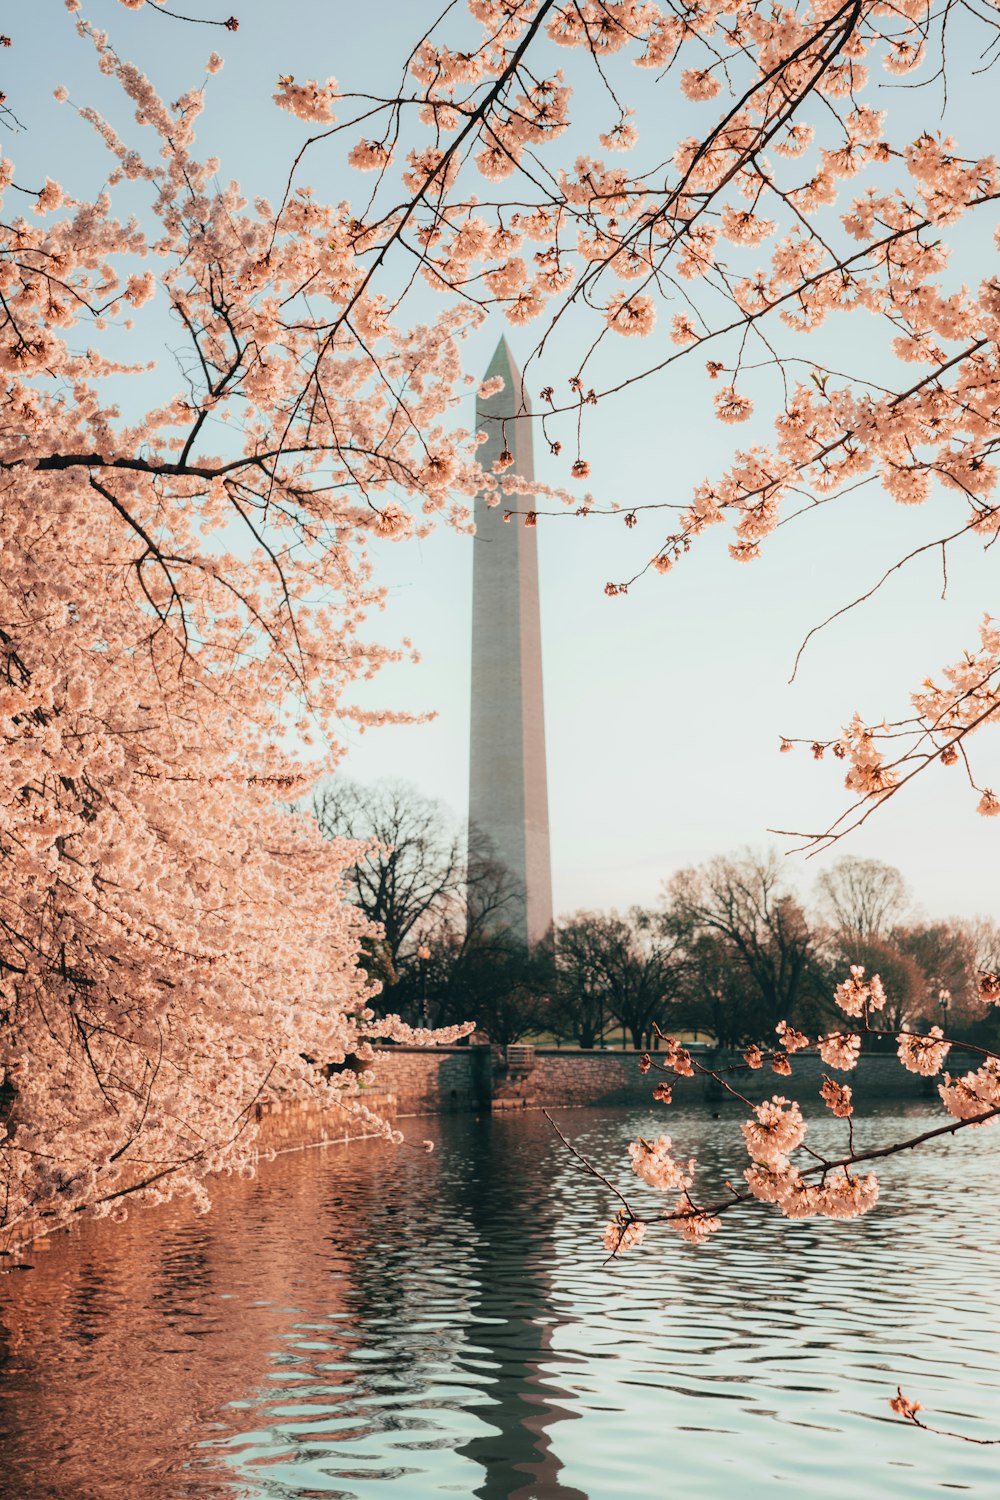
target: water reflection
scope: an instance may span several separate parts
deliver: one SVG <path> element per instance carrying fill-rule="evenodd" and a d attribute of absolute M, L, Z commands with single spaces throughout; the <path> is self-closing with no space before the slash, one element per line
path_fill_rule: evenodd
<path fill-rule="evenodd" d="M 455 1182 L 455 1193 L 466 1201 L 473 1224 L 477 1293 L 472 1310 L 477 1320 L 469 1350 L 493 1380 L 489 1407 L 477 1412 L 491 1430 L 472 1437 L 458 1451 L 483 1469 L 483 1477 L 473 1493 L 482 1500 L 529 1500 L 542 1494 L 554 1500 L 587 1500 L 586 1492 L 561 1481 L 562 1467 L 548 1431 L 554 1424 L 575 1419 L 569 1392 L 559 1387 L 554 1374 L 553 1333 L 557 1320 L 552 1298 L 552 1247 L 561 1211 L 538 1157 L 535 1131 L 513 1135 L 506 1121 L 490 1120 L 473 1138 L 467 1169 Z M 546 1157 L 551 1150 L 551 1138 L 545 1137 Z"/>
<path fill-rule="evenodd" d="M 885 1399 L 899 1380 L 965 1430 L 987 1436 L 1000 1406 L 1000 1346 L 990 1308 L 1000 1292 L 1000 1246 L 995 1228 L 997 1146 L 986 1131 L 889 1170 L 879 1215 L 853 1224 L 792 1224 L 759 1214 L 703 1252 L 667 1240 L 605 1270 L 595 1233 L 608 1209 L 607 1192 L 568 1158 L 540 1115 L 419 1122 L 440 1146 L 432 1157 L 369 1143 L 282 1158 L 253 1183 L 222 1182 L 206 1219 L 173 1206 L 117 1226 L 93 1225 L 30 1256 L 36 1269 L 0 1281 L 0 1497 L 4 1500 L 300 1500 L 311 1496 L 396 1500 L 448 1494 L 490 1500 L 608 1500 L 665 1493 L 758 1499 L 773 1493 L 921 1497 L 958 1489 L 994 1492 L 996 1451 L 940 1442 L 889 1423 Z M 718 1187 L 742 1168 L 731 1122 L 693 1111 L 670 1120 L 678 1146 L 695 1152 Z M 607 1167 L 620 1162 L 639 1117 L 569 1111 L 563 1123 Z M 884 1133 L 894 1122 L 874 1118 L 859 1128 Z"/>

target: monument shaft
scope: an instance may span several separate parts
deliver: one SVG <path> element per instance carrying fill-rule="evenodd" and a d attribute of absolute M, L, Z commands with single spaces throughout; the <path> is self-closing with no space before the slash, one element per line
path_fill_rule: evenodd
<path fill-rule="evenodd" d="M 527 510 L 533 502 L 511 500 L 491 508 L 480 495 L 475 504 L 469 826 L 470 918 L 475 914 L 477 878 L 486 862 L 494 860 L 507 872 L 510 896 L 493 925 L 504 926 L 526 947 L 540 941 L 552 923 L 552 908 L 536 533 L 519 515 L 504 523 L 504 508 Z M 491 468 L 505 446 L 514 454 L 513 473 L 533 479 L 531 421 L 516 415 L 527 408 L 520 375 L 502 338 L 484 379 L 503 376 L 505 389 L 488 400 L 477 400 L 477 426 L 488 433 L 488 442 L 478 451 L 484 468 Z"/>

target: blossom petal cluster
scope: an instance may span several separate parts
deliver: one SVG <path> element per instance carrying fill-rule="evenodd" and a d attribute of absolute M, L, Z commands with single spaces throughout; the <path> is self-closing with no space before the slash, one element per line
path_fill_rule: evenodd
<path fill-rule="evenodd" d="M 754 1107 L 754 1119 L 743 1124 L 741 1128 L 748 1151 L 753 1161 L 769 1166 L 781 1168 L 787 1164 L 788 1153 L 797 1148 L 805 1138 L 806 1126 L 798 1103 L 777 1095 Z"/>
<path fill-rule="evenodd" d="M 602 1239 L 604 1247 L 610 1255 L 615 1256 L 641 1244 L 645 1233 L 646 1226 L 644 1221 L 623 1215 L 608 1223 L 603 1232 Z"/>
<path fill-rule="evenodd" d="M 817 1045 L 821 1059 L 828 1066 L 841 1071 L 850 1071 L 856 1066 L 861 1051 L 861 1039 L 858 1034 L 837 1032 L 825 1036 L 819 1039 Z"/>
<path fill-rule="evenodd" d="M 667 1216 L 667 1224 L 686 1242 L 695 1245 L 702 1245 L 721 1228 L 721 1221 L 718 1216 L 694 1207 L 686 1195 L 682 1195 L 677 1201 L 671 1214 Z"/>
<path fill-rule="evenodd" d="M 776 1205 L 784 1216 L 797 1219 L 815 1216 L 846 1219 L 862 1215 L 874 1207 L 879 1195 L 878 1179 L 872 1171 L 862 1177 L 852 1175 L 846 1167 L 817 1182 L 805 1180 L 795 1167 L 789 1166 L 775 1168 L 764 1165 L 748 1168 L 744 1175 L 753 1196 L 761 1201 Z"/>
<path fill-rule="evenodd" d="M 897 1038 L 897 1051 L 901 1062 L 907 1070 L 925 1076 L 932 1076 L 940 1072 L 952 1044 L 944 1040 L 941 1028 L 935 1025 L 925 1034 L 903 1031 Z"/>
<path fill-rule="evenodd" d="M 980 1115 L 1000 1114 L 1000 1060 L 990 1056 L 981 1067 L 965 1074 L 962 1078 L 956 1079 L 947 1074 L 943 1083 L 937 1087 L 945 1108 L 954 1118 L 961 1120 L 977 1120 Z M 986 1124 L 995 1122 L 993 1117 L 981 1122 Z"/>
<path fill-rule="evenodd" d="M 633 1171 L 648 1185 L 661 1191 L 688 1187 L 692 1181 L 691 1170 L 693 1163 L 689 1162 L 686 1168 L 671 1156 L 671 1137 L 661 1136 L 652 1143 L 640 1138 L 630 1143 L 629 1154 Z"/>
<path fill-rule="evenodd" d="M 864 965 L 851 965 L 849 978 L 837 986 L 834 997 L 839 1007 L 849 1016 L 860 1017 L 868 1011 L 878 1011 L 884 1008 L 886 1001 L 885 993 L 879 976 L 875 975 L 866 980 Z"/>
<path fill-rule="evenodd" d="M 807 1048 L 810 1043 L 807 1035 L 789 1026 L 787 1022 L 781 1020 L 775 1029 L 782 1045 L 789 1054 Z"/>
<path fill-rule="evenodd" d="M 513 0 L 470 0 L 472 38 L 443 21 L 424 36 L 407 61 L 415 110 L 429 138 L 401 170 L 406 222 L 421 250 L 423 276 L 436 291 L 498 307 L 515 326 L 549 327 L 566 313 L 594 319 L 581 342 L 583 366 L 567 368 L 563 410 L 581 438 L 583 406 L 601 400 L 599 376 L 584 378 L 615 335 L 645 335 L 681 289 L 688 305 L 670 309 L 672 336 L 664 368 L 710 344 L 711 411 L 736 439 L 721 470 L 696 488 L 674 532 L 658 537 L 644 564 L 665 575 L 709 525 L 732 522 L 731 558 L 752 564 L 798 494 L 819 501 L 871 481 L 898 505 L 922 505 L 941 489 L 960 508 L 967 535 L 988 540 L 1000 531 L 996 429 L 1000 376 L 991 355 L 1000 325 L 1000 289 L 990 270 L 972 287 L 952 272 L 946 234 L 950 226 L 985 217 L 1000 190 L 1000 165 L 989 141 L 978 151 L 930 129 L 911 134 L 908 116 L 879 107 L 872 80 L 946 70 L 945 29 L 923 0 L 836 14 L 815 0 L 776 9 L 757 0 L 690 0 L 681 13 L 658 0 L 545 6 Z M 831 744 L 860 817 L 907 783 L 910 753 L 924 765 L 957 763 L 968 736 L 1000 713 L 1000 653 L 992 620 L 982 643 L 911 696 L 916 712 L 906 732 L 855 716 Z M 870 330 L 886 329 L 877 389 L 863 360 L 852 373 L 835 373 L 780 342 L 781 333 L 809 334 L 853 316 Z M 590 106 L 611 57 L 647 70 L 658 87 L 680 91 L 684 110 L 662 103 L 654 132 L 640 132 L 631 110 L 612 95 L 604 118 Z M 759 337 L 781 375 L 770 439 L 739 440 L 768 389 L 745 354 Z M 391 130 L 379 141 L 362 140 L 349 159 L 364 171 L 389 165 Z M 382 201 L 385 245 L 400 232 L 397 183 L 391 181 Z M 1000 795 L 973 783 L 979 813 L 1000 816 Z M 287 84 L 281 105 L 309 110 L 320 86 L 309 80 L 302 104 Z M 403 100 L 386 98 L 376 110 L 395 120 Z M 677 117 L 684 125 L 664 142 L 662 121 Z M 359 127 L 371 114 L 368 97 L 357 99 Z M 647 162 L 635 156 L 646 139 L 656 142 Z M 566 466 L 589 462 L 579 450 Z"/>

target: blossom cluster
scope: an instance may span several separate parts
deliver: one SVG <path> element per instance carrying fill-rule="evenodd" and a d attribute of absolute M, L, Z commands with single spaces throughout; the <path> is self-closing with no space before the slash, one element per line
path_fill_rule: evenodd
<path fill-rule="evenodd" d="M 879 1201 L 878 1175 L 861 1167 L 872 1155 L 881 1156 L 924 1143 L 924 1135 L 864 1153 L 855 1144 L 853 1091 L 849 1085 L 824 1074 L 818 1096 L 835 1119 L 846 1121 L 847 1133 L 843 1155 L 825 1156 L 805 1146 L 808 1124 L 799 1103 L 780 1094 L 748 1106 L 751 1115 L 740 1127 L 751 1164 L 744 1171 L 745 1190 L 726 1184 L 731 1197 L 710 1206 L 692 1197 L 696 1161 L 679 1161 L 669 1136 L 635 1139 L 628 1148 L 633 1171 L 646 1184 L 660 1191 L 680 1190 L 673 1209 L 663 1216 L 668 1226 L 690 1243 L 703 1244 L 721 1225 L 721 1214 L 751 1199 L 773 1205 L 787 1218 L 851 1218 L 867 1213 Z M 960 1125 L 982 1126 L 1000 1120 L 1000 1058 L 989 1054 L 980 1066 L 957 1079 L 946 1073 L 938 1089 L 944 1109 Z M 670 1105 L 678 1077 L 702 1074 L 741 1099 L 739 1088 L 705 1062 L 695 1059 L 673 1039 L 665 1037 L 656 1061 L 648 1054 L 643 1057 L 643 1073 L 656 1067 L 672 1077 L 654 1088 L 654 1097 Z M 908 1071 L 927 1078 L 939 1074 L 953 1045 L 936 1025 L 921 1033 L 905 1027 L 896 1035 L 898 1059 Z M 843 1009 L 864 1018 L 886 1005 L 886 995 L 876 976 L 868 979 L 862 966 L 854 965 L 836 993 Z M 775 1029 L 784 1050 L 766 1055 L 756 1043 L 745 1049 L 744 1060 L 751 1073 L 760 1069 L 768 1055 L 792 1074 L 791 1056 L 813 1045 L 808 1036 L 782 1021 Z M 823 1063 L 840 1071 L 852 1071 L 860 1061 L 861 1037 L 858 1033 L 832 1032 L 818 1038 L 815 1045 Z"/>
<path fill-rule="evenodd" d="M 787 1165 L 788 1153 L 798 1147 L 805 1138 L 806 1126 L 798 1104 L 780 1095 L 755 1106 L 753 1119 L 743 1124 L 741 1128 L 748 1151 L 753 1160 L 779 1170 Z"/>
<path fill-rule="evenodd" d="M 856 1034 L 838 1032 L 830 1034 L 819 1039 L 817 1045 L 820 1057 L 829 1066 L 840 1071 L 849 1071 L 855 1067 L 860 1056 L 861 1038 Z"/>
<path fill-rule="evenodd" d="M 979 1068 L 956 1080 L 946 1073 L 944 1083 L 939 1085 L 939 1093 L 945 1108 L 956 1119 L 973 1121 L 984 1115 L 983 1124 L 992 1123 L 1000 1113 L 1000 1059 L 990 1056 Z"/>
<path fill-rule="evenodd" d="M 950 1050 L 950 1043 L 944 1040 L 941 1027 L 934 1025 L 926 1035 L 905 1031 L 898 1036 L 898 1055 L 904 1067 L 910 1071 L 925 1076 L 933 1076 L 940 1071 Z"/>
<path fill-rule="evenodd" d="M 690 1169 L 693 1163 L 688 1163 L 687 1170 L 670 1155 L 671 1137 L 662 1136 L 652 1143 L 640 1138 L 630 1143 L 629 1152 L 633 1170 L 643 1181 L 653 1188 L 663 1191 L 675 1188 L 687 1188 L 692 1181 Z"/>
<path fill-rule="evenodd" d="M 645 1233 L 646 1224 L 641 1220 L 619 1216 L 605 1227 L 602 1238 L 605 1249 L 612 1255 L 616 1255 L 641 1244 Z"/>
<path fill-rule="evenodd" d="M 871 1011 L 881 1011 L 884 1007 L 887 1000 L 878 974 L 866 980 L 864 965 L 851 965 L 849 978 L 839 984 L 835 992 L 836 1003 L 849 1016 L 860 1017 Z"/>
<path fill-rule="evenodd" d="M 764 1165 L 751 1167 L 744 1174 L 753 1198 L 776 1206 L 785 1217 L 797 1219 L 818 1216 L 843 1219 L 861 1216 L 874 1207 L 880 1193 L 876 1173 L 870 1172 L 863 1177 L 854 1175 L 845 1167 L 822 1182 L 806 1181 L 795 1167 L 775 1168 Z"/>

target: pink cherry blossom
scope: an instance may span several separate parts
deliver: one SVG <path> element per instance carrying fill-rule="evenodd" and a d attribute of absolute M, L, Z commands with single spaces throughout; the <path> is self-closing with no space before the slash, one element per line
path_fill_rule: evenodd
<path fill-rule="evenodd" d="M 757 1105 L 754 1110 L 755 1119 L 741 1126 L 747 1149 L 753 1160 L 770 1166 L 784 1166 L 789 1152 L 801 1145 L 806 1133 L 806 1126 L 798 1104 L 781 1096 L 773 1096 L 772 1099 Z"/>
<path fill-rule="evenodd" d="M 873 976 L 866 981 L 864 965 L 851 965 L 849 978 L 838 985 L 835 994 L 836 1003 L 847 1015 L 855 1017 L 861 1016 L 867 1010 L 882 1010 L 885 1004 L 885 996 L 879 976 Z"/>
<path fill-rule="evenodd" d="M 950 1043 L 943 1041 L 941 1027 L 934 1025 L 926 1035 L 904 1031 L 897 1037 L 899 1058 L 905 1068 L 912 1072 L 926 1076 L 932 1076 L 940 1071 L 950 1050 Z"/>
<path fill-rule="evenodd" d="M 849 1117 L 853 1113 L 852 1092 L 850 1086 L 838 1082 L 829 1078 L 825 1077 L 819 1094 L 834 1116 L 841 1118 Z"/>
<path fill-rule="evenodd" d="M 687 1188 L 692 1181 L 690 1173 L 670 1155 L 671 1137 L 661 1136 L 653 1143 L 640 1138 L 629 1145 L 629 1153 L 633 1170 L 648 1185 L 662 1191 L 680 1187 Z"/>
<path fill-rule="evenodd" d="M 603 1245 L 610 1255 L 615 1256 L 641 1244 L 645 1233 L 646 1225 L 642 1220 L 619 1217 L 612 1221 L 605 1227 L 602 1237 Z"/>
<path fill-rule="evenodd" d="M 721 1220 L 716 1216 L 695 1208 L 685 1194 L 677 1200 L 672 1213 L 666 1220 L 668 1226 L 687 1242 L 694 1245 L 704 1245 L 721 1227 Z"/>
<path fill-rule="evenodd" d="M 803 1033 L 788 1026 L 787 1022 L 781 1020 L 776 1027 L 776 1031 L 781 1043 L 790 1054 L 809 1047 L 809 1038 Z"/>
<path fill-rule="evenodd" d="M 860 1054 L 861 1040 L 860 1035 L 845 1033 L 832 1033 L 818 1040 L 818 1048 L 822 1061 L 832 1068 L 845 1071 L 853 1069 L 856 1065 Z"/>

